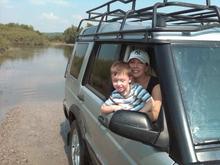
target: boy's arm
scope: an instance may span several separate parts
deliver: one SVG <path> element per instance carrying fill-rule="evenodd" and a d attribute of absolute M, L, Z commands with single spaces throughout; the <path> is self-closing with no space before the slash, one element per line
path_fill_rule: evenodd
<path fill-rule="evenodd" d="M 117 111 L 122 109 L 122 106 L 118 105 L 107 105 L 104 103 L 101 107 L 101 113 L 107 114 L 110 113 Z"/>

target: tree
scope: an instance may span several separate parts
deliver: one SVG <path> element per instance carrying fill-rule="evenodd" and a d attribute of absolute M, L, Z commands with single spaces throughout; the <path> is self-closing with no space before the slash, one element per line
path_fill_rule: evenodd
<path fill-rule="evenodd" d="M 82 30 L 84 28 L 80 28 L 78 32 L 77 29 L 78 28 L 72 25 L 71 27 L 67 28 L 64 32 L 64 41 L 67 43 L 75 43 L 75 40 L 78 35 Z M 93 24 L 89 23 L 87 23 L 86 26 L 87 27 L 93 26 Z"/>
<path fill-rule="evenodd" d="M 64 41 L 67 43 L 74 43 L 76 38 L 78 34 L 77 29 L 78 28 L 74 26 L 70 26 L 72 27 L 66 29 L 64 32 Z"/>

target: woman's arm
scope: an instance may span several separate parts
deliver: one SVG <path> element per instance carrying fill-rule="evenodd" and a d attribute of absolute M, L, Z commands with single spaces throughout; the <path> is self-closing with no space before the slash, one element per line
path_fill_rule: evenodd
<path fill-rule="evenodd" d="M 152 112 L 151 112 L 154 105 L 154 100 L 152 96 L 145 104 L 144 107 L 139 111 L 142 112 L 143 112 L 147 114 L 151 120 L 154 120 L 154 117 L 152 116 Z"/>
<path fill-rule="evenodd" d="M 160 86 L 158 83 L 156 86 L 155 85 L 152 91 L 152 96 L 154 100 L 154 105 L 153 105 L 151 113 L 152 117 L 152 121 L 156 121 L 158 118 L 160 111 L 162 103 L 162 97 L 161 93 Z"/>

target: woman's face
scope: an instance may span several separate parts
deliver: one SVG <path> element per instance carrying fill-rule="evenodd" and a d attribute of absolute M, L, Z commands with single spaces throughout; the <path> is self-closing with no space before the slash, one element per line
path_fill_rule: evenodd
<path fill-rule="evenodd" d="M 132 74 L 134 78 L 138 78 L 144 75 L 148 68 L 148 64 L 145 64 L 140 61 L 141 60 L 136 59 L 132 59 L 129 61 L 129 65 L 132 71 Z"/>

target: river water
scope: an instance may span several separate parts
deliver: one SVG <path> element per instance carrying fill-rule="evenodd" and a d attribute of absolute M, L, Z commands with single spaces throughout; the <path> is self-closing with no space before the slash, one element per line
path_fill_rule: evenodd
<path fill-rule="evenodd" d="M 64 75 L 67 63 L 70 56 L 72 52 L 73 47 L 69 46 L 63 46 L 61 47 L 33 48 L 17 48 L 16 51 L 10 53 L 9 56 L 5 57 L 0 56 L 0 121 L 4 118 L 5 114 L 12 108 L 24 102 L 29 102 L 34 101 L 38 102 L 47 101 L 62 101 L 64 97 Z"/>

